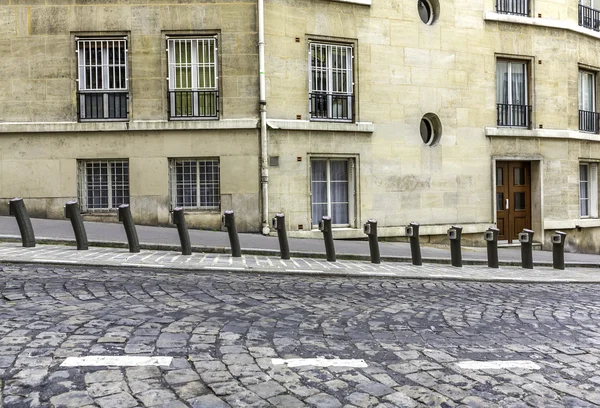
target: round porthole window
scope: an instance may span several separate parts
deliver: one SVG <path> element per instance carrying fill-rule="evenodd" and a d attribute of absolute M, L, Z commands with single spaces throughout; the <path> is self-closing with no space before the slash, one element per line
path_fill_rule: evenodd
<path fill-rule="evenodd" d="M 430 25 L 434 22 L 438 13 L 439 9 L 439 3 L 435 0 L 418 0 L 417 3 L 419 16 L 423 23 Z"/>
<path fill-rule="evenodd" d="M 437 144 L 440 140 L 442 131 L 441 127 L 441 123 L 437 115 L 432 113 L 428 113 L 421 118 L 420 127 L 420 134 L 424 144 L 430 146 Z"/>

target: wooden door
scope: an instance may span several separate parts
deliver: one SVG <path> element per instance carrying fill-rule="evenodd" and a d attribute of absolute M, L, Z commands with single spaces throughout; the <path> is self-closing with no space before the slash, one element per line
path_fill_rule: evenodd
<path fill-rule="evenodd" d="M 497 226 L 500 240 L 508 240 L 509 243 L 518 238 L 518 233 L 525 229 L 531 229 L 531 169 L 530 162 L 524 162 L 510 161 L 502 162 L 498 161 L 496 165 L 496 196 Z"/>

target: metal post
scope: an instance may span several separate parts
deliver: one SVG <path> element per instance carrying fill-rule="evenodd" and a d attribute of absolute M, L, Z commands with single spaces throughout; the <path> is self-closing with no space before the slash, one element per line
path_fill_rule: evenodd
<path fill-rule="evenodd" d="M 451 262 L 452 266 L 458 267 L 462 267 L 461 241 L 462 229 L 464 229 L 460 226 L 452 226 L 448 231 L 448 236 L 450 240 L 451 250 Z"/>
<path fill-rule="evenodd" d="M 14 198 L 9 201 L 9 215 L 14 215 L 18 224 L 22 240 L 23 247 L 35 247 L 36 243 L 33 228 L 31 224 L 30 218 L 26 209 L 24 202 L 22 198 Z"/>
<path fill-rule="evenodd" d="M 566 233 L 561 231 L 555 231 L 555 235 L 552 235 L 553 251 L 553 268 L 563 270 L 565 269 L 564 252 L 564 247 L 566 239 Z"/>
<path fill-rule="evenodd" d="M 331 227 L 331 216 L 323 216 L 321 221 L 319 223 L 319 229 L 322 231 L 326 250 L 327 261 L 334 262 L 336 261 L 335 249 Z"/>
<path fill-rule="evenodd" d="M 81 215 L 77 201 L 68 201 L 66 204 L 64 209 L 65 213 L 65 218 L 70 219 L 76 240 L 78 250 L 88 250 L 88 243 L 86 231 L 83 223 L 83 219 Z"/>
<path fill-rule="evenodd" d="M 272 220 L 272 226 L 277 232 L 280 248 L 281 255 L 281 259 L 288 260 L 290 259 L 290 252 L 287 237 L 285 222 L 285 215 L 282 213 L 277 213 L 275 217 Z"/>
<path fill-rule="evenodd" d="M 140 247 L 136 229 L 133 220 L 130 209 L 129 204 L 121 204 L 118 208 L 118 217 L 119 221 L 123 222 L 128 241 L 129 248 L 130 252 L 135 253 L 140 252 Z"/>
<path fill-rule="evenodd" d="M 223 226 L 227 228 L 231 247 L 232 251 L 232 257 L 241 257 L 241 250 L 237 231 L 235 223 L 234 212 L 233 210 L 226 210 L 222 218 Z"/>
<path fill-rule="evenodd" d="M 499 229 L 491 227 L 484 233 L 484 238 L 487 243 L 487 247 L 488 267 L 493 268 L 499 268 L 498 251 L 498 239 Z"/>
<path fill-rule="evenodd" d="M 521 243 L 521 248 L 522 268 L 529 269 L 533 269 L 532 243 L 533 239 L 534 231 L 527 229 L 523 229 L 523 231 L 518 234 L 518 238 Z"/>
<path fill-rule="evenodd" d="M 182 207 L 177 207 L 173 209 L 172 216 L 172 223 L 176 224 L 181 245 L 182 255 L 191 255 L 192 252 L 190 238 L 185 219 L 184 210 Z"/>
<path fill-rule="evenodd" d="M 371 263 L 380 264 L 381 262 L 380 253 L 378 244 L 377 227 L 377 221 L 373 219 L 369 219 L 364 225 L 363 229 L 364 233 L 368 235 L 369 247 L 370 251 Z"/>
<path fill-rule="evenodd" d="M 419 236 L 419 224 L 415 222 L 411 222 L 406 228 L 406 234 L 410 240 L 410 246 L 411 250 L 412 264 L 418 266 L 422 265 L 422 261 L 420 245 Z"/>

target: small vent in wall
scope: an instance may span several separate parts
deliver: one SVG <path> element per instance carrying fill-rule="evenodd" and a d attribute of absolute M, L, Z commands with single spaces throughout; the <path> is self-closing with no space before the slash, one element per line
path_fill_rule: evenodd
<path fill-rule="evenodd" d="M 278 167 L 279 165 L 279 156 L 269 156 L 269 166 L 272 167 Z"/>

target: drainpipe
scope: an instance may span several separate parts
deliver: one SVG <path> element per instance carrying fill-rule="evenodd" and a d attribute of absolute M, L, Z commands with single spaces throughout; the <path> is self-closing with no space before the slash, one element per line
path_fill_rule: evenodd
<path fill-rule="evenodd" d="M 262 226 L 262 233 L 265 235 L 269 234 L 270 230 L 268 219 L 268 145 L 267 122 L 266 96 L 265 73 L 264 35 L 264 0 L 258 0 L 258 43 L 259 65 L 259 85 L 260 107 L 260 126 L 261 148 L 261 198 L 262 206 L 261 210 Z"/>

